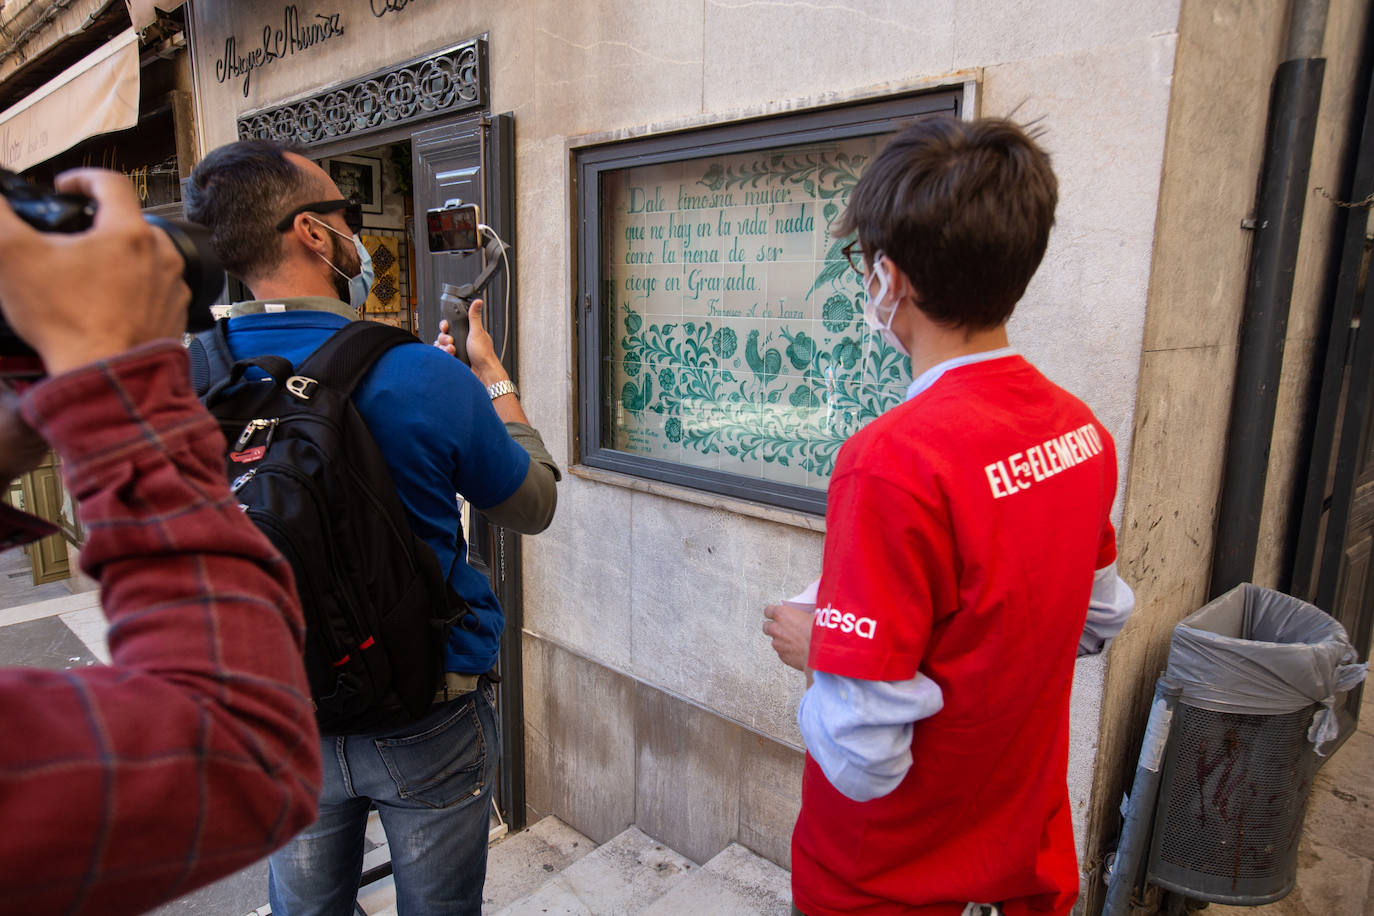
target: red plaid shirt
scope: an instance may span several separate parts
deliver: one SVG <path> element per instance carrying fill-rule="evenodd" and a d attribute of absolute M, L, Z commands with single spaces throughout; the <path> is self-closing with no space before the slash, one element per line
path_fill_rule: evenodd
<path fill-rule="evenodd" d="M 145 910 L 256 861 L 314 820 L 320 776 L 319 745 L 301 657 L 303 623 L 288 566 L 237 507 L 222 473 L 223 437 L 190 390 L 185 350 L 171 342 L 160 342 L 46 381 L 24 394 L 23 415 L 58 450 L 88 538 L 81 553 L 82 568 L 100 579 L 113 664 L 70 671 L 0 669 L 0 914 L 132 914 Z"/>

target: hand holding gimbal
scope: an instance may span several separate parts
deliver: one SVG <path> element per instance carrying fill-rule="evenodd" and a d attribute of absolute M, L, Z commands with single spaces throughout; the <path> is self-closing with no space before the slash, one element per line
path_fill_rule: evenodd
<path fill-rule="evenodd" d="M 472 282 L 462 285 L 442 284 L 440 300 L 440 318 L 449 322 L 449 334 L 454 338 L 455 355 L 465 363 L 471 364 L 466 348 L 469 325 L 468 312 L 472 302 L 480 295 L 495 276 L 502 263 L 505 247 L 503 243 L 493 235 L 489 235 L 483 248 L 486 264 L 477 277 Z"/>

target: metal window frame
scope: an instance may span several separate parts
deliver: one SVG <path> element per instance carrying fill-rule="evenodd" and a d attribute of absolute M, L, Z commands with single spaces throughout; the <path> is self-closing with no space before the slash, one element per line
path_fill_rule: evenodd
<path fill-rule="evenodd" d="M 825 108 L 807 110 L 582 147 L 573 150 L 575 228 L 577 239 L 576 282 L 577 374 L 577 459 L 585 466 L 816 515 L 824 515 L 826 491 L 751 478 L 741 474 L 702 468 L 633 454 L 601 445 L 609 425 L 610 404 L 602 399 L 608 387 L 608 348 L 602 338 L 608 326 L 603 302 L 601 201 L 603 174 L 641 166 L 894 132 L 919 117 L 941 114 L 962 117 L 965 105 L 964 88 L 956 86 Z"/>

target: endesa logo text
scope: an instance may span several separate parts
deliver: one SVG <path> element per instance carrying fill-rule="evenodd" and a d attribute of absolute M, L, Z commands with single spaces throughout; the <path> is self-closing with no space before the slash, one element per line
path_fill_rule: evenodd
<path fill-rule="evenodd" d="M 876 622 L 873 618 L 865 617 L 857 617 L 854 613 L 842 612 L 831 605 L 817 610 L 815 617 L 815 626 L 838 630 L 843 633 L 853 633 L 865 639 L 873 639 L 876 631 Z"/>

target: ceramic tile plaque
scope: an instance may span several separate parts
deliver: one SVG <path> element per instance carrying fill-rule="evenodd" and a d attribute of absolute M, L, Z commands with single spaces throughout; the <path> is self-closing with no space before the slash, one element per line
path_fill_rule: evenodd
<path fill-rule="evenodd" d="M 864 327 L 861 282 L 840 251 L 850 240 L 830 233 L 863 169 L 885 142 L 886 136 L 864 136 L 821 145 L 811 144 L 614 170 L 603 173 L 601 272 L 608 338 L 602 342 L 610 423 L 602 445 L 627 453 L 769 481 L 825 490 L 841 443 L 858 428 L 902 399 L 909 381 L 907 360 Z"/>

